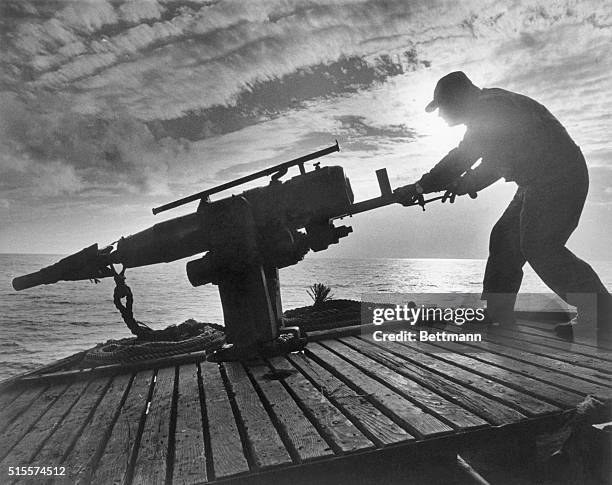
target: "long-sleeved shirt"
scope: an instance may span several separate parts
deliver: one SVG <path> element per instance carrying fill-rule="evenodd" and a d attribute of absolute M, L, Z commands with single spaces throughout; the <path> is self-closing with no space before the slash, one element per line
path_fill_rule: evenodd
<path fill-rule="evenodd" d="M 483 89 L 471 105 L 466 124 L 467 128 L 464 138 L 456 148 L 452 150 L 419 181 L 425 192 L 433 192 L 443 190 L 458 177 L 468 170 L 476 161 L 482 158 L 480 165 L 471 174 L 475 185 L 481 188 L 502 177 L 509 181 L 514 181 L 520 186 L 551 182 L 556 179 L 569 177 L 584 170 L 585 162 L 578 147 L 558 120 L 543 106 L 529 97 L 497 88 Z"/>

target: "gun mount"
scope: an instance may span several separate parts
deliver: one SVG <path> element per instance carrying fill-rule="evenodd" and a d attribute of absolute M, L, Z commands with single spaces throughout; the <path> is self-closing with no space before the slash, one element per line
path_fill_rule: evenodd
<path fill-rule="evenodd" d="M 294 350 L 306 344 L 296 328 L 283 328 L 279 276 L 278 269 L 298 263 L 310 250 L 323 251 L 353 231 L 349 226 L 334 226 L 333 220 L 396 202 L 385 169 L 377 171 L 382 196 L 355 204 L 349 180 L 340 166 L 321 167 L 315 163 L 315 169 L 307 172 L 304 167 L 305 162 L 339 150 L 337 142 L 333 146 L 176 201 L 153 210 L 157 213 L 196 200 L 201 201 L 195 212 L 161 222 L 138 233 L 120 239 L 115 245 L 101 249 L 95 244 L 34 273 L 15 278 L 12 286 L 18 290 L 65 280 L 95 280 L 116 275 L 113 264 L 121 264 L 125 269 L 173 261 L 203 253 L 203 257 L 187 262 L 187 276 L 193 287 L 211 283 L 218 286 L 223 309 L 227 342 L 231 346 L 212 357 L 218 360 L 243 358 L 257 354 L 279 338 L 280 333 L 295 337 L 282 340 L 292 342 L 284 350 Z M 272 175 L 269 184 L 215 201 L 210 201 L 209 196 L 267 175 Z M 285 181 L 279 180 L 291 166 L 299 166 L 300 174 Z"/>

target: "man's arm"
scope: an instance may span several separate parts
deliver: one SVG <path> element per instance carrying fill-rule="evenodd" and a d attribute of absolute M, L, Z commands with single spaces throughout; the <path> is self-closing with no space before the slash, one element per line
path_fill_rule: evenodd
<path fill-rule="evenodd" d="M 496 168 L 485 164 L 481 164 L 473 170 L 469 170 L 462 176 L 458 178 L 448 186 L 442 202 L 449 200 L 452 204 L 457 196 L 468 194 L 473 198 L 476 198 L 476 193 L 492 184 L 501 178 L 501 176 Z"/>
<path fill-rule="evenodd" d="M 481 150 L 478 142 L 472 134 L 467 133 L 463 140 L 456 148 L 452 150 L 427 173 L 423 175 L 417 183 L 423 188 L 423 193 L 427 193 L 441 191 L 445 189 L 455 180 L 473 165 L 480 157 Z"/>
<path fill-rule="evenodd" d="M 451 151 L 427 173 L 423 175 L 417 183 L 410 184 L 399 188 L 394 191 L 397 201 L 403 205 L 412 205 L 423 194 L 445 190 L 461 175 L 467 170 L 480 158 L 482 150 L 481 143 L 474 131 L 468 131 L 459 145 Z"/>
<path fill-rule="evenodd" d="M 482 164 L 472 170 L 470 170 L 458 179 L 456 187 L 456 195 L 462 195 L 475 193 L 491 185 L 501 178 L 501 175 L 496 167 L 486 164 Z"/>

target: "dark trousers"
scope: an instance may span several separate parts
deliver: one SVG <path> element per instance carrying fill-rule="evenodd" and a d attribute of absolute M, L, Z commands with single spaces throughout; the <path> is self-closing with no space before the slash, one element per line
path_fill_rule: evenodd
<path fill-rule="evenodd" d="M 577 175 L 553 182 L 519 187 L 513 199 L 493 229 L 490 238 L 489 254 L 483 284 L 483 299 L 487 299 L 487 307 L 492 318 L 502 323 L 514 322 L 513 307 L 522 281 L 524 265 L 527 261 L 547 286 L 568 303 L 578 307 L 579 314 L 594 314 L 593 302 L 610 301 L 610 296 L 600 279 L 590 265 L 579 258 L 566 247 L 566 242 L 578 224 L 588 190 L 588 175 L 585 167 Z"/>

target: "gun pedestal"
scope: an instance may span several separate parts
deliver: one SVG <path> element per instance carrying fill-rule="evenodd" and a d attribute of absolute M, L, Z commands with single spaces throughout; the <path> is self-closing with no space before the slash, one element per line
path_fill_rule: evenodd
<path fill-rule="evenodd" d="M 233 197 L 216 202 L 202 204 L 199 209 L 200 215 L 210 228 L 209 251 L 203 258 L 187 263 L 187 276 L 194 287 L 210 283 L 218 285 L 223 309 L 227 345 L 212 355 L 210 360 L 239 360 L 253 357 L 300 349 L 306 344 L 299 334 L 299 329 L 285 329 L 281 340 L 282 312 L 278 266 L 283 263 L 294 264 L 302 258 L 306 251 L 299 237 L 294 238 L 281 228 L 262 234 L 256 226 L 250 203 L 244 197 Z M 278 233 L 288 234 L 289 238 L 278 237 Z"/>
<path fill-rule="evenodd" d="M 278 276 L 278 268 L 272 267 L 255 266 L 237 274 L 225 274 L 219 278 L 218 284 L 223 310 L 227 344 L 221 349 L 213 353 L 208 360 L 217 361 L 243 360 L 260 356 L 270 356 L 290 351 L 301 350 L 307 342 L 297 327 L 282 328 L 282 309 Z"/>
<path fill-rule="evenodd" d="M 263 266 L 256 266 L 236 274 L 225 274 L 219 278 L 218 285 L 223 309 L 227 341 L 237 347 L 249 347 L 255 344 L 268 342 L 274 340 L 278 335 L 278 331 L 281 315 L 277 314 L 276 309 L 280 307 L 280 294 L 272 296 Z M 278 304 L 272 305 L 272 297 L 278 300 Z"/>

